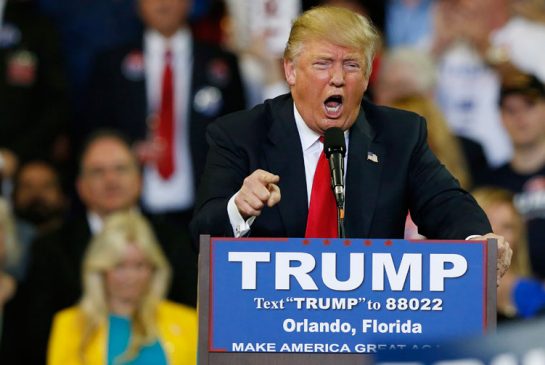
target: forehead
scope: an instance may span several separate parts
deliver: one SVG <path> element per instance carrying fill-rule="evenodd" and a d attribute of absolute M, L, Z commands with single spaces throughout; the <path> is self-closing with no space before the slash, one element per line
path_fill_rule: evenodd
<path fill-rule="evenodd" d="M 116 160 L 123 159 L 131 159 L 131 153 L 126 145 L 117 139 L 115 138 L 101 138 L 91 143 L 84 155 L 82 161 L 84 165 L 92 164 Z"/>
<path fill-rule="evenodd" d="M 358 48 L 340 45 L 326 40 L 321 40 L 311 39 L 306 41 L 302 44 L 302 48 L 300 56 L 308 56 L 312 58 L 323 57 L 329 56 L 342 58 L 363 59 L 364 55 L 363 50 Z"/>
<path fill-rule="evenodd" d="M 513 92 L 507 94 L 502 97 L 501 106 L 503 107 L 507 103 L 520 103 L 533 104 L 541 102 L 545 102 L 545 98 L 540 97 L 536 95 L 530 95 L 525 93 L 521 93 Z"/>
<path fill-rule="evenodd" d="M 128 242 L 125 246 L 123 252 L 126 258 L 127 257 L 137 257 L 145 255 L 141 248 L 137 246 L 138 245 L 133 242 Z"/>
<path fill-rule="evenodd" d="M 146 260 L 148 259 L 146 252 L 134 242 L 128 242 L 124 246 L 121 252 L 120 251 L 119 261 L 124 262 L 128 262 Z"/>
<path fill-rule="evenodd" d="M 56 175 L 55 171 L 50 167 L 44 164 L 38 163 L 33 163 L 24 167 L 21 171 L 20 176 L 20 180 L 46 180 L 55 179 Z"/>
<path fill-rule="evenodd" d="M 168 9 L 175 10 L 189 10 L 190 0 L 172 0 L 168 1 L 160 0 L 140 0 L 139 5 L 142 11 L 146 12 L 148 11 Z M 170 12 L 164 13 L 161 14 L 176 15 L 181 15 L 178 13 L 174 13 Z M 153 13 L 146 13 L 148 14 L 154 14 Z"/>

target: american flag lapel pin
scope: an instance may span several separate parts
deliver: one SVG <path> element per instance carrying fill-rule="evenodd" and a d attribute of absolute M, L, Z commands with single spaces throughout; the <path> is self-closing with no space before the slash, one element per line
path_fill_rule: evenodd
<path fill-rule="evenodd" d="M 378 163 L 378 157 L 375 153 L 371 152 L 368 152 L 367 156 L 367 160 L 371 161 L 375 163 Z"/>

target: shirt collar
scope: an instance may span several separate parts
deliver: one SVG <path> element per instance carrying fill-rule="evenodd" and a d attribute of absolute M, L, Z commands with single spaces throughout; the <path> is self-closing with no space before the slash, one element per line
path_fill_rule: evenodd
<path fill-rule="evenodd" d="M 87 213 L 87 217 L 92 237 L 101 231 L 103 226 L 103 220 L 97 213 L 92 211 L 88 211 Z"/>
<path fill-rule="evenodd" d="M 104 219 L 97 213 L 93 211 L 89 210 L 88 212 L 87 210 L 87 218 L 92 236 L 96 235 L 97 234 L 103 229 L 104 223 Z M 140 211 L 138 207 L 133 207 L 135 208 L 130 208 L 131 212 L 133 210 L 138 212 Z"/>
<path fill-rule="evenodd" d="M 160 57 L 163 57 L 166 47 L 170 46 L 174 55 L 179 56 L 192 54 L 190 53 L 191 41 L 191 31 L 187 28 L 180 28 L 174 35 L 169 38 L 164 37 L 163 35 L 156 30 L 152 29 L 146 30 L 144 37 L 144 46 L 147 53 Z"/>
<path fill-rule="evenodd" d="M 294 115 L 298 131 L 300 138 L 303 151 L 305 151 L 313 145 L 319 139 L 320 135 L 308 127 L 308 126 L 304 121 L 302 117 L 298 111 L 296 106 L 294 103 Z"/>

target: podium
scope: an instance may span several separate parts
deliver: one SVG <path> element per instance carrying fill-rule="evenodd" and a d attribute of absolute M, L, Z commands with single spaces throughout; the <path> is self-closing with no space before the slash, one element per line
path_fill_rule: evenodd
<path fill-rule="evenodd" d="M 375 239 L 343 239 L 263 238 L 241 239 L 201 236 L 199 262 L 199 365 L 286 364 L 294 365 L 303 364 L 331 365 L 371 364 L 377 351 L 413 350 L 418 351 L 439 346 L 442 341 L 485 334 L 496 329 L 496 241 L 422 241 Z"/>

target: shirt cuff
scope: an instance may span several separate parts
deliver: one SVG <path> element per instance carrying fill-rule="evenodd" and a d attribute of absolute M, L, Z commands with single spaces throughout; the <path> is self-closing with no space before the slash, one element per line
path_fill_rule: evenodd
<path fill-rule="evenodd" d="M 227 209 L 228 214 L 231 226 L 232 226 L 234 237 L 238 238 L 246 235 L 250 230 L 251 226 L 254 221 L 256 217 L 252 216 L 245 221 L 238 210 L 234 201 L 238 193 L 234 194 L 228 202 Z"/>
<path fill-rule="evenodd" d="M 471 235 L 467 237 L 466 236 L 465 240 L 471 240 L 478 237 L 481 237 L 481 235 Z"/>

